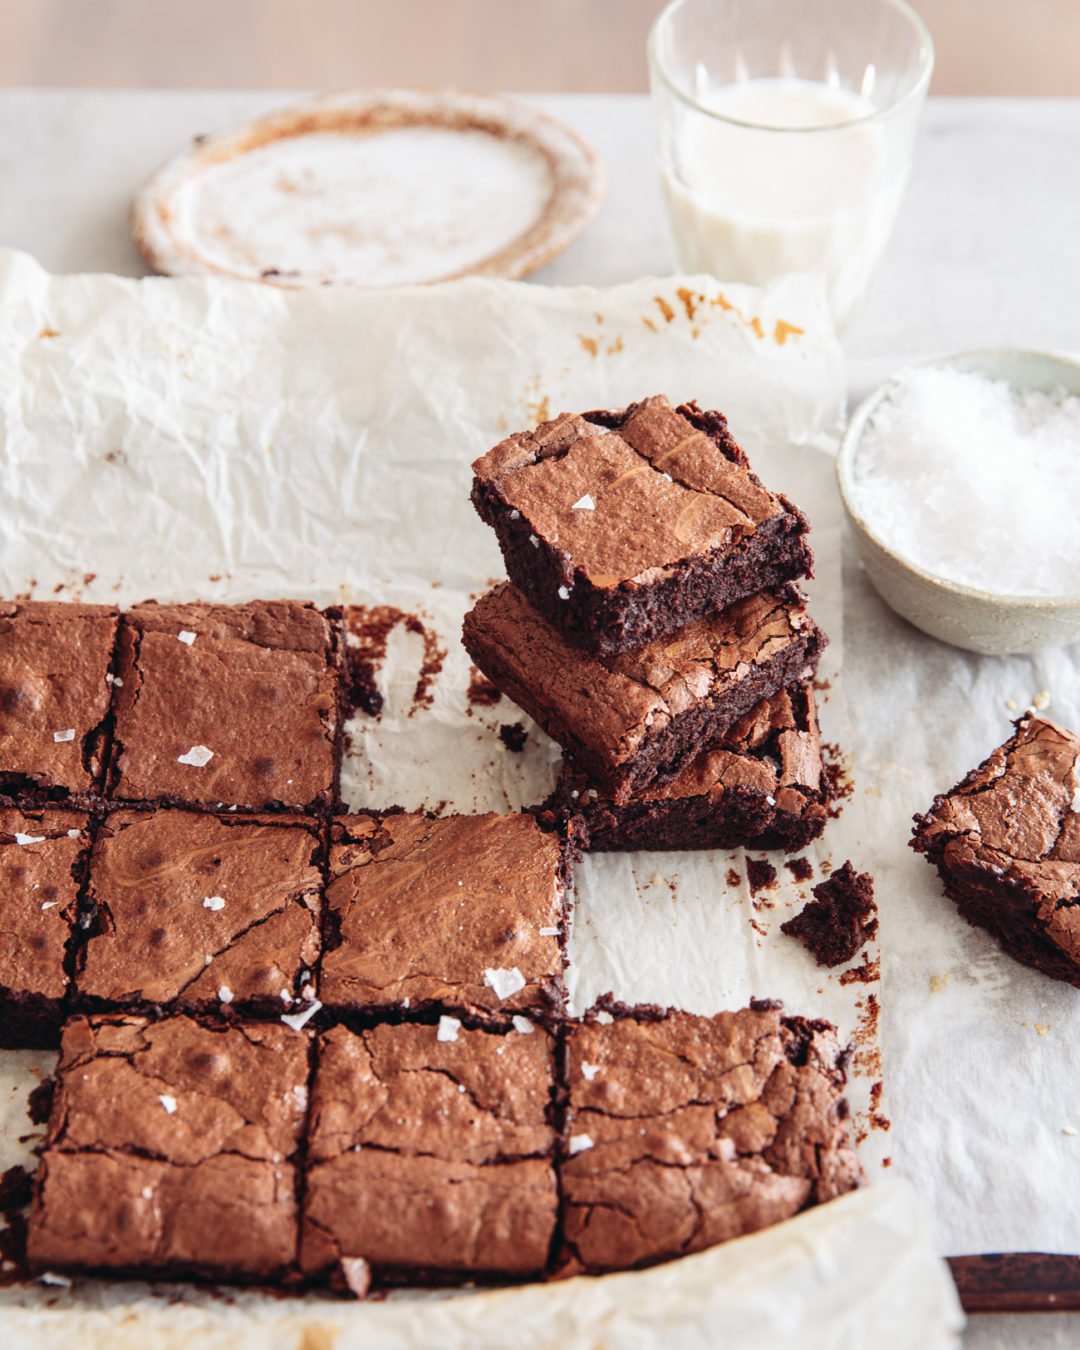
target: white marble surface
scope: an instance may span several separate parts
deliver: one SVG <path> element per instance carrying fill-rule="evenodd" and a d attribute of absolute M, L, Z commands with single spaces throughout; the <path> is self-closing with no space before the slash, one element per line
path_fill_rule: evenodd
<path fill-rule="evenodd" d="M 845 340 L 852 395 L 857 397 L 897 366 L 921 357 L 978 346 L 1008 345 L 1080 350 L 1080 310 L 1075 249 L 1080 223 L 1080 100 L 929 100 L 909 188 L 885 262 Z M 0 244 L 25 248 L 53 271 L 105 270 L 136 276 L 145 270 L 127 234 L 126 214 L 133 191 L 157 166 L 201 134 L 282 104 L 280 93 L 22 91 L 1 90 L 0 103 Z M 651 122 L 647 100 L 642 96 L 559 95 L 531 100 L 577 127 L 598 148 L 609 170 L 609 194 L 600 216 L 575 244 L 534 278 L 538 282 L 607 284 L 673 269 L 673 258 L 652 161 Z M 1080 1316 L 974 1318 L 964 1341 L 969 1350 L 1037 1349 L 1080 1344 Z"/>

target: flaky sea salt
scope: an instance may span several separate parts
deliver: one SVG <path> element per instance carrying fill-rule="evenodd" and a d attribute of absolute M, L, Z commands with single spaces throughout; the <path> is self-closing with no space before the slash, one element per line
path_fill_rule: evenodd
<path fill-rule="evenodd" d="M 301 1031 L 307 1023 L 324 1006 L 316 999 L 305 1010 L 295 1013 L 281 1015 L 280 1020 L 291 1029 L 297 1032 Z"/>
<path fill-rule="evenodd" d="M 586 493 L 573 504 L 572 510 L 595 510 L 595 503 L 590 494 Z"/>
<path fill-rule="evenodd" d="M 64 730 L 53 732 L 53 738 L 54 742 L 60 743 L 73 741 L 75 737 L 75 728 L 69 728 Z"/>
<path fill-rule="evenodd" d="M 507 999 L 526 987 L 526 979 L 517 967 L 508 969 L 490 968 L 484 970 L 484 981 L 487 986 L 491 987 L 500 1001 Z"/>
<path fill-rule="evenodd" d="M 460 1020 L 447 1015 L 442 1015 L 439 1020 L 436 1037 L 438 1042 L 451 1042 L 456 1041 L 461 1024 Z"/>
<path fill-rule="evenodd" d="M 213 751 L 202 745 L 195 745 L 188 751 L 178 757 L 178 762 L 196 767 L 203 767 L 213 758 Z"/>
<path fill-rule="evenodd" d="M 568 1150 L 571 1157 L 583 1151 L 590 1149 L 594 1146 L 594 1142 L 588 1134 L 584 1133 L 570 1136 L 569 1141 Z"/>
<path fill-rule="evenodd" d="M 181 630 L 177 635 L 180 642 L 190 646 L 195 642 L 197 635 L 195 632 L 188 630 Z"/>
<path fill-rule="evenodd" d="M 176 1112 L 177 1108 L 177 1102 L 175 1098 L 170 1095 L 160 1095 L 159 1100 L 167 1114 L 172 1114 Z"/>
<path fill-rule="evenodd" d="M 863 431 L 855 465 L 857 504 L 871 530 L 894 552 L 930 572 L 957 583 L 1004 594 L 1051 595 L 1080 591 L 1080 470 L 1080 399 L 1064 393 L 1014 392 L 1007 383 L 953 370 L 918 367 L 901 373 Z"/>
<path fill-rule="evenodd" d="M 583 1061 L 581 1065 L 581 1070 L 584 1077 L 587 1081 L 592 1081 L 596 1076 L 599 1071 L 599 1066 L 588 1063 Z"/>
<path fill-rule="evenodd" d="M 202 900 L 203 907 L 213 911 L 219 911 L 223 909 L 225 905 L 224 898 L 219 896 L 208 896 Z"/>
<path fill-rule="evenodd" d="M 519 1034 L 532 1034 L 535 1029 L 532 1023 L 525 1017 L 518 1015 L 513 1015 L 511 1019 L 512 1025 Z"/>
<path fill-rule="evenodd" d="M 45 836 L 37 836 L 16 832 L 14 838 L 16 845 L 27 845 L 40 843 L 45 841 Z"/>

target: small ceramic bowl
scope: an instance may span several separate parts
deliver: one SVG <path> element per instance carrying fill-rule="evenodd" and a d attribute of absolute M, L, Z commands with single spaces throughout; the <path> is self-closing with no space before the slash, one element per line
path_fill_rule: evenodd
<path fill-rule="evenodd" d="M 923 631 L 957 647 L 985 654 L 1031 652 L 1080 640 L 1080 591 L 1057 596 L 1026 596 L 994 593 L 957 583 L 934 574 L 893 551 L 875 534 L 861 513 L 855 472 L 861 438 L 876 409 L 890 396 L 892 385 L 886 382 L 857 408 L 849 423 L 838 454 L 836 468 L 842 500 L 855 537 L 856 546 L 871 582 L 891 608 Z M 1043 352 L 1001 349 L 969 352 L 934 361 L 927 364 L 1006 381 L 1016 389 L 1050 392 L 1061 388 L 1080 397 L 1080 362 Z"/>

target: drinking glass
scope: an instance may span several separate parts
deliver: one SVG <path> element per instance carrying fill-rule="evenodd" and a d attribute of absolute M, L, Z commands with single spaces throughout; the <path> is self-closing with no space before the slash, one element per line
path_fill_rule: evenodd
<path fill-rule="evenodd" d="M 660 171 L 680 269 L 710 272 L 721 279 L 761 284 L 786 271 L 811 271 L 825 274 L 831 311 L 838 326 L 847 325 L 886 246 L 907 180 L 918 118 L 932 71 L 933 45 L 924 23 L 904 0 L 675 0 L 659 16 L 649 36 L 649 62 Z"/>

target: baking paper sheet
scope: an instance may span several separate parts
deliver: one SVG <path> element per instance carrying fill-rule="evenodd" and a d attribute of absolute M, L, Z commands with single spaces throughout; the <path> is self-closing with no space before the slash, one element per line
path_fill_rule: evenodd
<path fill-rule="evenodd" d="M 566 409 L 617 406 L 656 391 L 722 408 L 763 479 L 796 499 L 811 518 L 819 569 L 810 607 L 833 641 L 821 667 L 825 739 L 850 744 L 840 670 L 844 651 L 839 514 L 829 459 L 843 411 L 843 367 L 817 282 L 794 278 L 760 291 L 692 278 L 641 281 L 609 290 L 556 290 L 474 278 L 440 288 L 356 295 L 279 292 L 225 281 L 49 277 L 24 255 L 0 254 L 0 377 L 4 437 L 0 459 L 0 593 L 118 601 L 291 596 L 401 611 L 377 676 L 386 701 L 380 718 L 354 718 L 343 786 L 349 804 L 505 811 L 542 798 L 554 780 L 558 753 L 512 704 L 471 704 L 469 661 L 458 641 L 462 612 L 503 571 L 494 539 L 467 503 L 471 459 L 509 432 Z M 757 997 L 781 997 L 790 1011 L 829 1018 L 856 1047 L 850 1093 L 863 1160 L 872 1176 L 895 1147 L 881 1093 L 876 943 L 858 963 L 866 981 L 825 974 L 778 926 L 808 895 L 781 866 L 779 888 L 751 899 L 744 880 L 728 885 L 728 869 L 746 875 L 742 855 L 708 853 L 596 857 L 579 868 L 569 982 L 576 1011 L 610 988 L 621 1000 L 656 1000 L 707 1013 Z M 818 877 L 823 861 L 875 862 L 849 809 L 811 852 Z M 14 1103 L 49 1057 L 10 1055 L 0 1093 Z M 505 749 L 497 728 L 518 720 L 530 731 L 522 754 Z M 5 1164 L 18 1156 L 17 1126 L 4 1132 Z M 867 1221 L 867 1260 L 877 1230 Z"/>

